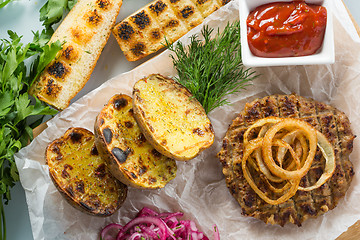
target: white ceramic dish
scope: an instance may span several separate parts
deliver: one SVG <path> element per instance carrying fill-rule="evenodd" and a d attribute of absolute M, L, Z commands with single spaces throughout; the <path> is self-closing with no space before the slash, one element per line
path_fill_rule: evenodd
<path fill-rule="evenodd" d="M 242 53 L 243 65 L 251 67 L 273 66 L 292 65 L 306 65 L 327 64 L 331 64 L 335 62 L 334 43 L 333 23 L 332 8 L 332 0 L 305 0 L 306 3 L 314 4 L 318 4 L 326 7 L 327 11 L 327 24 L 323 44 L 317 53 L 312 55 L 307 56 L 293 57 L 288 57 L 270 58 L 258 57 L 252 54 L 250 50 L 248 45 L 246 20 L 250 12 L 259 6 L 265 4 L 273 2 L 292 2 L 292 0 L 239 0 L 240 4 L 240 8 L 239 13 L 240 17 L 241 35 Z"/>

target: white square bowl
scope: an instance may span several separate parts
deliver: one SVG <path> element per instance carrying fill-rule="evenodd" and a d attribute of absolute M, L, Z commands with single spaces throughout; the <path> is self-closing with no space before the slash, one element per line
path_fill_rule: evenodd
<path fill-rule="evenodd" d="M 275 66 L 292 65 L 306 65 L 327 64 L 331 64 L 335 62 L 334 37 L 333 29 L 332 4 L 332 0 L 305 0 L 305 2 L 311 4 L 315 4 L 324 6 L 327 10 L 327 22 L 326 29 L 322 46 L 315 54 L 306 56 L 292 57 L 286 57 L 270 58 L 260 57 L 253 55 L 249 48 L 247 36 L 247 26 L 246 21 L 249 14 L 252 11 L 257 7 L 264 4 L 276 2 L 292 2 L 292 0 L 240 0 L 239 11 L 240 18 L 241 38 L 241 46 L 243 65 L 250 67 Z"/>

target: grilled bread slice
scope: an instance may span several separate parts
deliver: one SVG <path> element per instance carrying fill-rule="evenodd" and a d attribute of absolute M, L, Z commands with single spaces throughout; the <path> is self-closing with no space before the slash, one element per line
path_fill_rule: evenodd
<path fill-rule="evenodd" d="M 129 61 L 135 61 L 157 51 L 163 47 L 165 43 L 165 37 L 170 43 L 174 42 L 185 34 L 190 30 L 203 22 L 206 17 L 228 2 L 230 0 L 156 0 L 139 10 L 119 23 L 115 25 L 112 31 L 120 47 Z"/>
<path fill-rule="evenodd" d="M 186 88 L 173 80 L 157 74 L 153 74 L 138 81 L 134 86 L 133 94 L 134 112 L 134 116 L 148 141 L 161 153 L 177 160 L 188 160 L 194 158 L 198 153 L 212 145 L 214 140 L 214 134 L 212 126 L 202 106 L 191 94 Z"/>
<path fill-rule="evenodd" d="M 76 208 L 88 214 L 105 217 L 114 213 L 122 204 L 125 200 L 127 195 L 127 186 L 120 182 L 110 174 L 105 162 L 100 156 L 94 144 L 94 134 L 87 130 L 82 128 L 69 128 L 61 138 L 55 140 L 47 147 L 46 154 L 46 161 L 49 167 L 50 176 L 56 187 L 69 203 Z"/>
<path fill-rule="evenodd" d="M 71 100 L 84 86 L 89 79 L 102 50 L 105 46 L 122 4 L 122 0 L 79 0 L 57 29 L 51 38 L 50 43 L 54 42 L 58 40 L 62 43 L 64 43 L 63 48 L 59 53 L 55 60 L 50 63 L 41 75 L 32 85 L 30 90 L 30 94 L 60 110 L 64 109 L 69 105 Z"/>
<path fill-rule="evenodd" d="M 126 95 L 120 94 L 112 97 L 107 104 L 98 115 L 95 124 L 95 134 L 96 138 L 95 142 L 99 152 L 107 162 L 113 175 L 125 184 L 138 188 L 145 188 L 152 189 L 164 187 L 167 183 L 175 177 L 177 168 L 175 160 L 169 158 L 164 156 L 154 149 L 146 139 L 140 130 L 133 116 L 132 103 L 132 98 Z"/>

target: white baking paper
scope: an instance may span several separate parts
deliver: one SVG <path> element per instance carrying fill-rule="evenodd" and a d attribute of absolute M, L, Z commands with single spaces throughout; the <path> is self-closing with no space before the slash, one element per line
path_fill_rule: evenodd
<path fill-rule="evenodd" d="M 156 190 L 141 190 L 129 188 L 128 197 L 121 209 L 111 217 L 105 218 L 93 217 L 76 210 L 66 202 L 55 188 L 48 175 L 48 168 L 45 164 L 44 158 L 45 148 L 50 142 L 59 137 L 70 127 L 83 127 L 93 131 L 94 118 L 111 96 L 117 93 L 131 94 L 133 84 L 139 79 L 149 74 L 158 73 L 173 77 L 175 73 L 167 51 L 131 71 L 113 78 L 80 99 L 48 122 L 48 128 L 27 147 L 23 149 L 15 156 L 22 184 L 25 190 L 33 233 L 34 240 L 47 239 L 98 239 L 101 228 L 112 221 L 124 224 L 134 217 L 137 211 L 145 206 L 161 211 L 181 211 L 185 213 L 185 217 L 195 220 L 198 226 L 212 239 L 212 225 L 217 224 L 222 239 L 230 240 L 241 239 L 334 239 L 360 218 L 360 200 L 359 155 L 359 139 L 355 140 L 351 157 L 356 172 L 352 184 L 345 197 L 335 209 L 316 219 L 307 220 L 301 228 L 289 224 L 284 227 L 266 225 L 258 220 L 242 216 L 240 207 L 230 194 L 226 186 L 221 166 L 216 156 L 221 147 L 221 141 L 231 121 L 243 108 L 245 103 L 257 98 L 272 94 L 294 93 L 328 103 L 345 112 L 350 119 L 354 133 L 360 137 L 360 42 L 343 4 L 336 3 L 334 11 L 334 27 L 336 43 L 336 64 L 330 65 L 278 67 L 254 69 L 262 75 L 255 80 L 253 84 L 239 94 L 230 97 L 231 105 L 218 108 L 209 114 L 216 134 L 214 145 L 189 162 L 178 162 L 177 177 L 162 189 Z M 209 17 L 204 23 L 214 27 L 218 26 L 223 28 L 227 22 L 238 19 L 238 1 L 233 1 Z M 182 39 L 183 43 L 188 36 L 200 31 L 203 26 L 198 26 Z"/>

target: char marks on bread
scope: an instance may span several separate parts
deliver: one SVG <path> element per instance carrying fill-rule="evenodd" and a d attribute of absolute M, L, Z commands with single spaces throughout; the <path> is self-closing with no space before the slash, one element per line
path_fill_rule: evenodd
<path fill-rule="evenodd" d="M 59 41 L 63 44 L 63 48 L 56 57 L 46 68 L 40 76 L 32 85 L 29 93 L 59 110 L 63 110 L 69 105 L 71 100 L 86 84 L 108 39 L 122 4 L 122 0 L 79 0 L 56 30 L 49 43 Z"/>
<path fill-rule="evenodd" d="M 174 42 L 193 28 L 202 23 L 205 18 L 222 6 L 228 3 L 231 0 L 155 0 L 115 25 L 112 31 L 117 41 L 127 60 L 134 61 L 141 59 L 163 48 L 166 43 L 165 38 L 170 43 Z"/>

